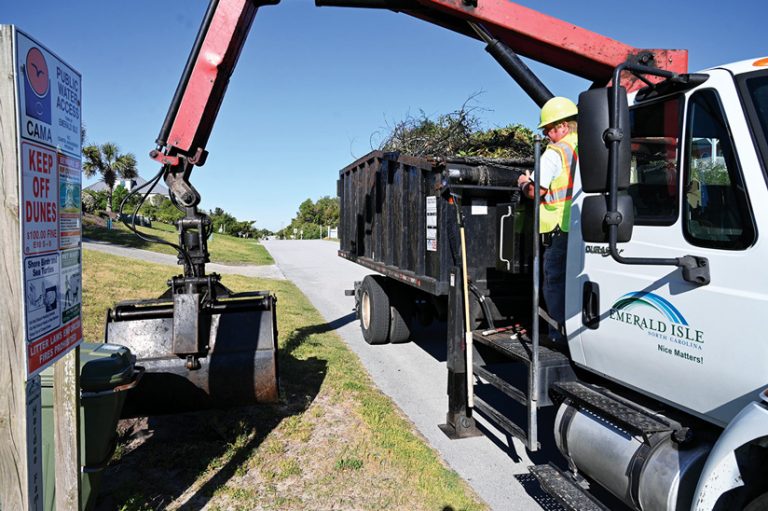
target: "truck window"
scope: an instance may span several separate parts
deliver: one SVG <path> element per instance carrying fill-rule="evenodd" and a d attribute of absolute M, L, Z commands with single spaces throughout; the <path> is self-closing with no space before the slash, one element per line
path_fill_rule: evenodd
<path fill-rule="evenodd" d="M 740 91 L 752 132 L 763 163 L 763 170 L 768 182 L 768 71 L 758 71 L 738 76 Z"/>
<path fill-rule="evenodd" d="M 688 110 L 687 149 L 684 203 L 684 235 L 691 244 L 704 247 L 735 250 L 744 249 L 754 242 L 754 227 L 746 193 L 729 130 L 718 96 L 714 90 L 709 89 L 695 92 L 690 99 Z"/>
<path fill-rule="evenodd" d="M 672 225 L 678 219 L 678 160 L 679 134 L 681 130 L 681 98 L 677 97 L 633 108 L 630 112 L 632 160 L 628 194 L 632 196 L 635 212 L 635 223 L 639 225 Z"/>

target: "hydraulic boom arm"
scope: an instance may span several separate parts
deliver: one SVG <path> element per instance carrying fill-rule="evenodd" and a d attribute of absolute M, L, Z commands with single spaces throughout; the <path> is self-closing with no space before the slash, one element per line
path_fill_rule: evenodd
<path fill-rule="evenodd" d="M 642 49 L 633 47 L 607 37 L 507 0 L 315 0 L 318 6 L 383 8 L 401 12 L 474 38 L 480 37 L 470 27 L 469 23 L 482 26 L 513 51 L 532 59 L 594 82 L 598 86 L 606 85 L 611 79 L 613 70 L 619 65 L 629 60 L 640 60 L 643 64 L 678 73 L 687 73 L 687 50 Z M 629 91 L 642 87 L 643 83 L 634 84 L 636 79 L 628 75 L 621 83 Z"/>
<path fill-rule="evenodd" d="M 484 32 L 506 46 L 508 50 L 603 85 L 611 81 L 613 69 L 625 61 L 634 59 L 644 64 L 679 73 L 687 72 L 687 50 L 653 50 L 639 49 L 506 0 L 316 0 L 317 6 L 361 7 L 387 9 L 402 12 L 475 38 L 484 38 Z M 199 197 L 187 180 L 191 166 L 204 164 L 206 156 L 205 147 L 229 81 L 257 10 L 260 6 L 277 4 L 280 0 L 212 0 L 201 27 L 151 156 L 167 167 L 166 181 L 179 202 L 187 207 L 198 203 Z M 622 83 L 628 90 L 639 88 L 628 74 Z"/>
<path fill-rule="evenodd" d="M 611 80 L 613 68 L 628 60 L 680 73 L 687 69 L 687 52 L 680 50 L 641 50 L 505 0 L 316 0 L 317 6 L 330 6 L 380 8 L 399 11 L 484 41 L 488 44 L 487 49 L 540 106 L 553 95 L 517 56 L 516 52 L 603 85 Z M 196 209 L 201 197 L 188 180 L 192 167 L 203 165 L 207 157 L 206 145 L 232 74 L 258 8 L 265 5 L 277 4 L 280 0 L 211 0 L 162 127 L 150 156 L 163 165 L 163 175 L 175 204 L 185 212 L 185 218 L 178 223 L 180 238 L 180 262 L 185 268 L 184 276 L 190 281 L 182 288 L 197 289 L 196 280 L 205 276 L 205 263 L 209 260 L 206 240 L 210 227 L 210 220 Z M 633 76 L 622 77 L 622 84 L 630 90 L 634 89 Z"/>
<path fill-rule="evenodd" d="M 461 27 L 460 20 L 471 21 L 482 25 L 504 43 L 518 53 L 529 58 L 594 82 L 597 86 L 604 86 L 611 80 L 613 71 L 619 65 L 627 61 L 642 58 L 645 64 L 678 73 L 686 73 L 688 65 L 687 50 L 640 49 L 506 0 L 418 0 L 419 4 L 429 8 L 428 12 L 416 11 L 407 13 L 440 24 L 440 19 L 454 20 L 453 24 Z M 623 85 L 629 90 L 634 90 L 633 84 L 625 81 Z"/>

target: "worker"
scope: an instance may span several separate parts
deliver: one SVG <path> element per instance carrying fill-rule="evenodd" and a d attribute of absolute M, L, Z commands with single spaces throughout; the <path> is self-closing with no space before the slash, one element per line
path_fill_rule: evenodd
<path fill-rule="evenodd" d="M 575 102 L 563 97 L 553 97 L 545 103 L 541 110 L 539 128 L 548 139 L 549 143 L 540 160 L 540 230 L 544 254 L 543 272 L 544 276 L 543 294 L 549 316 L 558 324 L 559 328 L 549 325 L 549 338 L 556 342 L 564 342 L 565 300 L 565 282 L 567 239 L 572 198 L 573 178 L 578 167 L 577 116 L 578 110 Z M 533 177 L 528 171 L 519 177 L 518 183 L 524 195 L 531 199 L 535 196 Z"/>

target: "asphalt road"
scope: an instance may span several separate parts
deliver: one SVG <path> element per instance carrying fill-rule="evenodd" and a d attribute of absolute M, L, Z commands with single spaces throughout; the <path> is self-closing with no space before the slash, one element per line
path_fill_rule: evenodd
<path fill-rule="evenodd" d="M 284 275 L 301 289 L 323 316 L 359 357 L 378 387 L 398 405 L 428 442 L 459 475 L 464 478 L 493 510 L 560 510 L 550 497 L 542 493 L 538 485 L 528 473 L 527 466 L 545 462 L 551 453 L 535 454 L 533 463 L 520 440 L 510 438 L 479 418 L 480 425 L 486 432 L 485 436 L 456 440 L 449 440 L 437 426 L 444 421 L 448 408 L 446 391 L 447 371 L 445 365 L 445 332 L 438 327 L 419 331 L 414 342 L 403 344 L 370 346 L 363 339 L 358 321 L 354 315 L 354 298 L 343 294 L 345 289 L 352 289 L 354 281 L 360 280 L 371 271 L 337 256 L 338 244 L 326 241 L 273 241 L 263 242 Z"/>

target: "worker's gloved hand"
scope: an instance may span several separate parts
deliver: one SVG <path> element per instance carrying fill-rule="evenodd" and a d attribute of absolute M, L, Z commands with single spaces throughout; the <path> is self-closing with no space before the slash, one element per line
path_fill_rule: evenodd
<path fill-rule="evenodd" d="M 532 181 L 530 171 L 525 171 L 525 173 L 520 175 L 518 179 L 518 186 L 521 188 L 525 186 L 528 183 Z"/>

